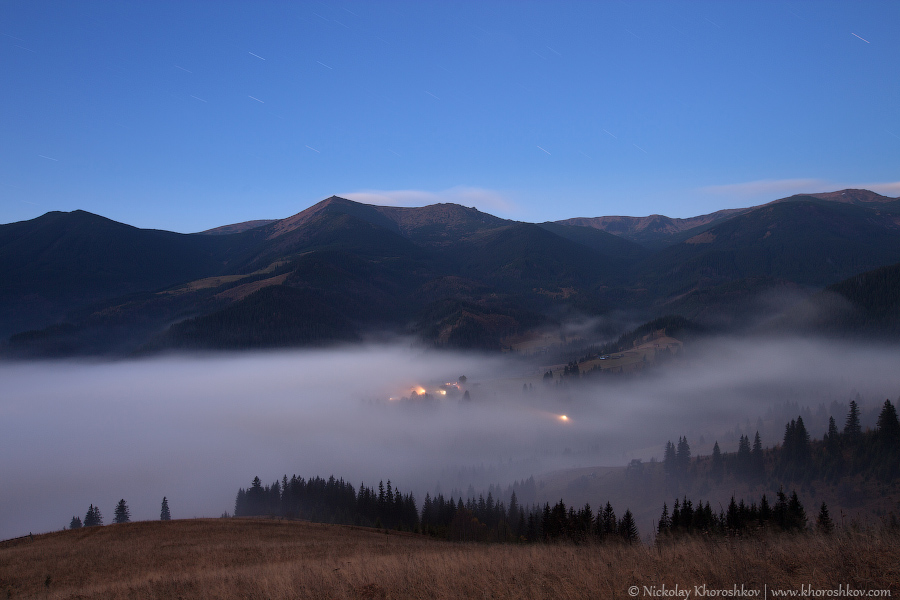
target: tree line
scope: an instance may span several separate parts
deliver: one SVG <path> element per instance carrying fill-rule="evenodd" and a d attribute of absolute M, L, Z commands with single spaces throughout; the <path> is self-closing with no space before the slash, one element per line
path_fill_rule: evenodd
<path fill-rule="evenodd" d="M 447 501 L 440 493 L 433 499 L 427 494 L 423 505 L 421 520 L 422 533 L 455 541 L 501 542 L 535 543 L 540 542 L 568 541 L 578 543 L 590 541 L 601 542 L 634 542 L 640 538 L 632 512 L 627 509 L 621 518 L 617 518 L 614 510 L 609 502 L 595 515 L 589 504 L 579 509 L 567 507 L 562 499 L 552 506 L 547 502 L 542 506 L 536 504 L 526 507 L 519 504 L 515 492 L 511 494 L 508 504 L 495 500 L 490 492 L 487 497 L 470 498 L 464 502 L 461 496 L 456 502 L 452 497 Z"/>
<path fill-rule="evenodd" d="M 807 526 L 807 513 L 794 490 L 789 497 L 781 488 L 776 496 L 776 503 L 772 506 L 764 493 L 758 503 L 752 501 L 749 505 L 742 499 L 737 503 L 733 495 L 727 508 L 720 508 L 718 512 L 713 510 L 708 500 L 704 506 L 702 501 L 695 504 L 685 496 L 681 501 L 675 499 L 671 514 L 664 503 L 657 527 L 657 538 L 662 539 L 694 534 L 742 535 L 762 530 L 803 531 Z M 822 531 L 827 533 L 834 529 L 825 503 L 823 501 L 817 521 L 817 527 Z"/>
<path fill-rule="evenodd" d="M 416 530 L 419 524 L 418 511 L 414 496 L 410 493 L 404 494 L 388 480 L 386 486 L 382 479 L 375 490 L 361 483 L 358 489 L 348 482 L 331 476 L 327 480 L 317 476 L 307 480 L 294 474 L 289 480 L 285 475 L 282 480 L 263 486 L 258 476 L 254 478 L 249 488 L 240 488 L 235 499 L 234 516 L 270 516 L 301 519 L 317 522 L 347 524 L 412 531 Z"/>
<path fill-rule="evenodd" d="M 90 504 L 83 521 L 79 516 L 73 516 L 68 526 L 68 529 L 78 529 L 84 527 L 102 526 L 104 524 L 102 514 L 98 506 Z M 118 524 L 123 523 L 127 523 L 131 521 L 131 515 L 129 507 L 124 499 L 120 499 L 114 510 L 114 516 L 113 523 Z M 167 498 L 163 497 L 161 505 L 160 520 L 166 521 L 171 520 L 171 516 L 168 504 Z"/>
<path fill-rule="evenodd" d="M 307 479 L 294 475 L 289 480 L 286 475 L 280 480 L 265 486 L 257 476 L 248 488 L 240 488 L 235 499 L 234 516 L 264 516 L 301 519 L 317 522 L 356 525 L 418 532 L 441 538 L 458 541 L 503 542 L 546 542 L 560 540 L 580 541 L 595 540 L 605 541 L 618 540 L 629 542 L 638 540 L 638 532 L 632 513 L 628 510 L 618 519 L 610 503 L 595 515 L 589 504 L 578 510 L 566 506 L 562 500 L 552 506 L 548 503 L 526 507 L 518 502 L 515 490 L 511 491 L 508 503 L 494 500 L 493 491 L 466 499 L 426 494 L 420 511 L 413 494 L 404 494 L 388 482 L 380 481 L 376 489 L 362 484 L 357 488 L 342 479 L 314 477 Z"/>
<path fill-rule="evenodd" d="M 736 453 L 722 453 L 716 440 L 709 460 L 706 475 L 718 484 L 727 473 L 742 481 L 758 484 L 768 477 L 781 482 L 808 481 L 818 478 L 833 482 L 845 476 L 859 474 L 873 476 L 883 481 L 891 481 L 900 476 L 900 424 L 895 406 L 887 399 L 883 404 L 874 430 L 863 431 L 860 424 L 860 408 L 854 399 L 850 404 L 843 428 L 839 429 L 833 417 L 829 417 L 828 430 L 821 440 L 812 440 L 801 415 L 787 423 L 781 445 L 767 450 L 763 449 L 758 430 L 751 445 L 749 436 L 741 435 Z M 665 447 L 663 467 L 667 477 L 674 482 L 689 481 L 700 473 L 697 461 L 692 461 L 687 437 L 679 437 L 677 445 L 668 440 Z"/>

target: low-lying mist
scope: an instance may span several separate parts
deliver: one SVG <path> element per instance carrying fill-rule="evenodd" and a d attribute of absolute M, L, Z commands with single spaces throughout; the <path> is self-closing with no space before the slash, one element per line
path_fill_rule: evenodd
<path fill-rule="evenodd" d="M 780 442 L 786 420 L 805 407 L 811 435 L 820 438 L 830 413 L 842 424 L 847 402 L 858 394 L 870 412 L 900 393 L 900 348 L 853 346 L 815 340 L 712 339 L 688 346 L 679 358 L 637 374 L 595 376 L 548 383 L 541 378 L 548 366 L 519 358 L 417 350 L 403 345 L 230 355 L 185 355 L 121 362 L 45 362 L 0 364 L 0 539 L 62 528 L 75 515 L 83 517 L 90 503 L 99 506 L 107 524 L 120 497 L 128 502 L 133 520 L 159 519 L 161 499 L 166 495 L 174 518 L 209 517 L 233 511 L 235 492 L 258 475 L 266 485 L 286 474 L 305 477 L 334 475 L 372 486 L 389 479 L 404 492 L 413 491 L 421 503 L 425 492 L 477 489 L 568 467 L 625 465 L 630 459 L 661 459 L 664 442 L 686 435 L 695 454 L 708 453 L 716 439 L 724 451 L 735 451 L 739 434 L 760 430 L 765 446 Z M 412 389 L 429 394 L 410 398 Z"/>

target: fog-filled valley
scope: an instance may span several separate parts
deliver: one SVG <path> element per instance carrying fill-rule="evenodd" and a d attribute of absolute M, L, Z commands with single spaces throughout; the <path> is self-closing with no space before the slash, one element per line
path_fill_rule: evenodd
<path fill-rule="evenodd" d="M 540 487 L 543 475 L 564 468 L 625 465 L 633 459 L 662 460 L 664 443 L 687 435 L 695 454 L 708 454 L 717 440 L 725 453 L 736 450 L 738 437 L 760 431 L 766 448 L 781 442 L 785 422 L 803 412 L 811 437 L 821 438 L 831 415 L 841 424 L 851 398 L 861 403 L 863 427 L 872 427 L 881 402 L 900 394 L 900 348 L 798 338 L 716 338 L 692 342 L 672 359 L 634 375 L 545 379 L 541 358 L 437 351 L 406 344 L 235 354 L 175 354 L 141 360 L 7 362 L 0 365 L 0 455 L 1 504 L 0 539 L 61 528 L 93 503 L 109 518 L 118 499 L 127 499 L 134 520 L 158 518 L 161 499 L 166 496 L 175 519 L 232 513 L 236 490 L 258 475 L 265 484 L 286 475 L 336 477 L 371 486 L 387 480 L 421 500 L 426 493 L 461 494 L 534 476 Z"/>

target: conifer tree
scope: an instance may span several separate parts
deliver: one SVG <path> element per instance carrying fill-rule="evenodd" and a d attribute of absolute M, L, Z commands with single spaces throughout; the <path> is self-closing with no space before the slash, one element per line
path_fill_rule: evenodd
<path fill-rule="evenodd" d="M 511 495 L 510 500 L 508 511 L 508 515 L 507 519 L 510 524 L 517 522 L 520 516 L 519 511 L 518 503 L 515 491 L 513 491 Z"/>
<path fill-rule="evenodd" d="M 638 532 L 634 518 L 630 510 L 627 508 L 621 520 L 618 524 L 618 532 L 620 537 L 626 542 L 631 543 L 638 540 Z"/>
<path fill-rule="evenodd" d="M 900 422 L 898 422 L 898 416 L 895 408 L 890 401 L 886 399 L 877 421 L 877 429 L 879 438 L 886 442 L 894 442 L 900 439 Z"/>
<path fill-rule="evenodd" d="M 81 517 L 73 516 L 71 522 L 70 520 L 69 529 L 77 529 L 82 527 L 82 522 L 80 518 Z"/>
<path fill-rule="evenodd" d="M 87 527 L 95 526 L 99 526 L 103 524 L 103 520 L 99 508 L 91 504 L 86 514 L 84 521 L 84 526 Z"/>
<path fill-rule="evenodd" d="M 162 500 L 161 506 L 160 521 L 167 521 L 171 520 L 171 516 L 166 496 Z"/>
<path fill-rule="evenodd" d="M 755 435 L 753 446 L 751 452 L 751 472 L 753 476 L 759 478 L 765 476 L 765 468 L 763 451 L 759 431 L 757 431 Z"/>
<path fill-rule="evenodd" d="M 750 459 L 751 461 L 749 438 L 744 435 L 740 435 L 739 444 L 737 454 L 737 475 L 743 478 L 749 474 L 750 470 Z"/>
<path fill-rule="evenodd" d="M 828 431 L 826 435 L 825 440 L 830 444 L 837 442 L 839 433 L 838 432 L 835 421 L 833 416 L 829 416 L 829 422 Z"/>
<path fill-rule="evenodd" d="M 686 474 L 689 468 L 691 455 L 690 447 L 685 436 L 680 438 L 676 451 L 676 461 L 677 469 L 680 474 Z"/>
<path fill-rule="evenodd" d="M 669 440 L 666 445 L 664 457 L 664 471 L 668 474 L 675 474 L 677 462 L 676 450 L 674 444 Z"/>
<path fill-rule="evenodd" d="M 802 530 L 806 528 L 807 518 L 803 507 L 798 498 L 796 491 L 793 491 L 787 506 L 787 529 L 797 529 Z"/>
<path fill-rule="evenodd" d="M 114 523 L 119 524 L 126 523 L 130 522 L 130 512 L 124 499 L 120 499 L 115 509 L 114 514 Z"/>
<path fill-rule="evenodd" d="M 844 433 L 851 441 L 855 441 L 861 436 L 861 428 L 859 414 L 859 408 L 856 401 L 852 399 L 850 406 L 844 429 Z"/>
<path fill-rule="evenodd" d="M 617 521 L 615 513 L 610 502 L 607 502 L 605 507 L 602 511 L 598 511 L 597 518 L 598 528 L 598 533 L 601 538 L 606 538 L 616 533 L 617 529 Z"/>
<path fill-rule="evenodd" d="M 672 526 L 672 521 L 669 515 L 668 509 L 666 503 L 664 503 L 662 513 L 658 522 L 657 531 L 658 538 L 669 534 L 671 530 Z"/>
<path fill-rule="evenodd" d="M 724 474 L 724 461 L 717 441 L 716 441 L 713 448 L 711 460 L 711 475 L 717 483 L 721 482 Z"/>
<path fill-rule="evenodd" d="M 782 488 L 780 488 L 776 495 L 777 499 L 772 511 L 772 517 L 779 527 L 784 530 L 789 528 L 788 513 L 788 508 L 787 497 Z"/>
<path fill-rule="evenodd" d="M 763 493 L 758 511 L 758 518 L 762 523 L 766 523 L 772 519 L 772 510 L 770 506 L 766 495 Z"/>
<path fill-rule="evenodd" d="M 819 514 L 817 518 L 817 527 L 820 532 L 827 534 L 832 532 L 834 528 L 833 523 L 831 519 L 825 502 L 822 502 Z"/>

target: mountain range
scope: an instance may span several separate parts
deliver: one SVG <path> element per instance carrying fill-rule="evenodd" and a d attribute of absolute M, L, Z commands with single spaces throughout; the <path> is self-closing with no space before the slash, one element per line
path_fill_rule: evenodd
<path fill-rule="evenodd" d="M 439 204 L 418 208 L 372 206 L 332 196 L 289 218 L 230 224 L 193 235 L 140 229 L 82 211 L 48 213 L 35 219 L 0 226 L 0 336 L 7 338 L 6 353 L 23 355 L 118 354 L 178 348 L 235 349 L 327 344 L 401 332 L 440 346 L 495 350 L 571 319 L 628 313 L 631 320 L 673 314 L 730 327 L 741 326 L 753 301 L 777 291 L 809 298 L 830 285 L 830 294 L 851 294 L 840 282 L 900 262 L 900 201 L 865 190 L 845 190 L 824 194 L 797 195 L 752 208 L 723 210 L 685 220 L 661 216 L 577 218 L 545 223 L 520 223 L 454 204 Z M 896 303 L 880 316 L 859 317 L 866 323 L 895 318 Z M 880 284 L 896 292 L 896 278 L 882 278 Z"/>

